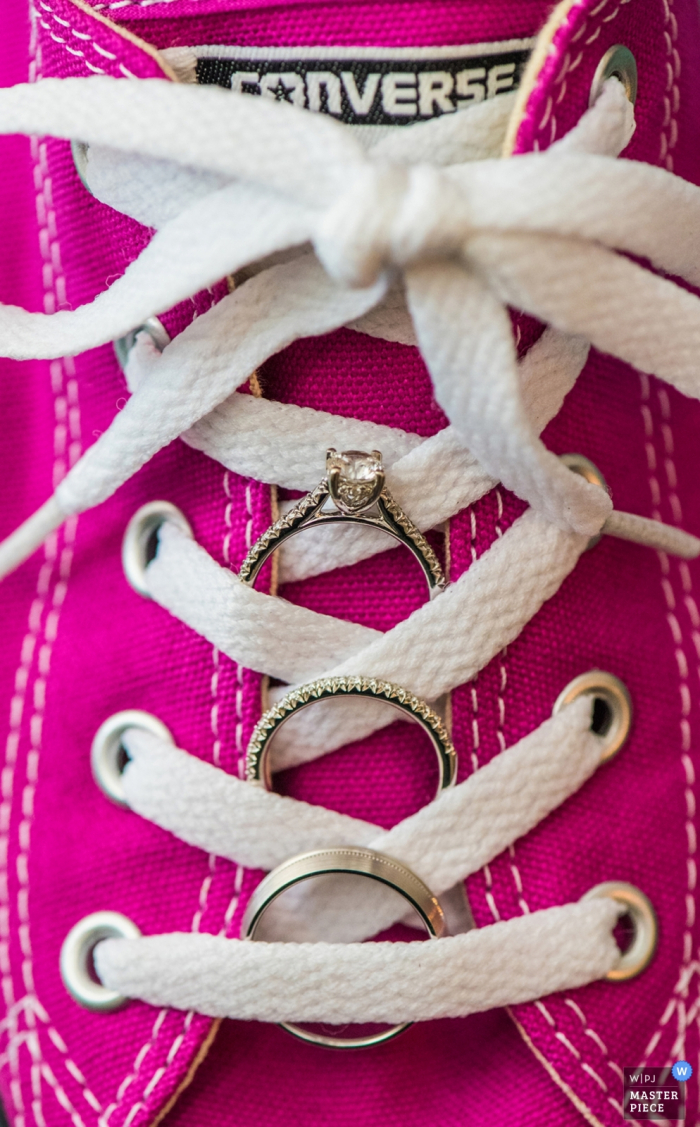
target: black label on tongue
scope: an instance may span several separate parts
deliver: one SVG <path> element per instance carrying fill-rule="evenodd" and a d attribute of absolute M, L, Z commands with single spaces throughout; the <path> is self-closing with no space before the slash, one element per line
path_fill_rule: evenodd
<path fill-rule="evenodd" d="M 531 40 L 514 40 L 502 43 L 443 48 L 350 48 L 334 49 L 211 47 L 195 49 L 197 82 L 205 84 L 217 84 L 253 96 L 260 96 L 287 102 L 311 111 L 325 113 L 351 125 L 402 125 L 465 109 L 476 103 L 516 89 L 532 48 Z"/>

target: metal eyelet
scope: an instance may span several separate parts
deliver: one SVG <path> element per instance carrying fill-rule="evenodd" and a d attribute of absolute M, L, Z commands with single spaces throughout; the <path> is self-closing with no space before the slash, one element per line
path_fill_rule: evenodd
<path fill-rule="evenodd" d="M 94 949 L 101 940 L 108 938 L 121 938 L 132 939 L 141 937 L 141 931 L 131 920 L 120 913 L 109 911 L 100 911 L 87 916 L 77 923 L 66 936 L 60 952 L 60 971 L 65 987 L 74 1000 L 87 1009 L 94 1012 L 112 1012 L 124 1006 L 130 999 L 102 985 L 96 977 L 92 957 Z"/>
<path fill-rule="evenodd" d="M 134 728 L 147 731 L 172 744 L 175 743 L 168 728 L 156 717 L 144 711 L 136 710 L 126 710 L 117 713 L 106 719 L 96 732 L 91 749 L 91 766 L 94 780 L 106 796 L 114 803 L 125 808 L 130 808 L 124 793 L 122 775 L 128 756 L 122 744 L 122 736 L 129 729 Z"/>
<path fill-rule="evenodd" d="M 583 477 L 591 484 L 597 485 L 609 492 L 605 478 L 596 465 L 583 455 L 576 453 L 565 454 L 560 456 L 560 460 L 573 472 Z"/>
<path fill-rule="evenodd" d="M 573 472 L 581 476 L 591 484 L 601 487 L 610 494 L 609 488 L 603 475 L 594 463 L 583 455 L 576 453 L 560 455 L 560 460 Z M 589 550 L 595 546 L 602 538 L 602 533 L 590 538 L 587 548 Z"/>
<path fill-rule="evenodd" d="M 71 151 L 76 171 L 82 184 L 87 191 L 92 195 L 92 191 L 87 180 L 88 155 L 89 147 L 86 143 L 75 140 L 71 140 Z"/>
<path fill-rule="evenodd" d="M 602 709 L 594 709 L 592 728 L 601 739 L 601 763 L 609 761 L 617 754 L 627 740 L 632 722 L 632 705 L 629 693 L 623 682 L 615 676 L 607 672 L 599 670 L 592 670 L 573 679 L 558 696 L 552 711 L 553 716 L 582 695 L 592 696 L 602 705 Z M 596 711 L 600 712 L 596 718 Z"/>
<path fill-rule="evenodd" d="M 150 337 L 158 351 L 162 352 L 171 343 L 171 338 L 163 324 L 157 317 L 153 316 L 148 319 L 125 335 L 114 342 L 114 349 L 121 369 L 125 373 L 129 355 L 135 344 L 137 335 L 142 332 L 146 332 Z"/>
<path fill-rule="evenodd" d="M 633 939 L 625 951 L 621 951 L 619 960 L 604 978 L 609 981 L 626 981 L 639 975 L 649 964 L 654 955 L 658 940 L 658 923 L 654 908 L 647 896 L 632 884 L 620 881 L 610 881 L 599 884 L 591 889 L 582 897 L 583 901 L 601 898 L 611 898 L 625 906 L 625 913 L 631 920 L 633 927 Z"/>
<path fill-rule="evenodd" d="M 612 77 L 616 77 L 623 84 L 627 97 L 633 106 L 636 102 L 638 87 L 638 73 L 635 57 L 627 47 L 622 45 L 614 45 L 602 57 L 594 74 L 591 86 L 589 105 L 593 105 L 599 96 L 606 81 Z"/>
<path fill-rule="evenodd" d="M 154 501 L 139 508 L 127 525 L 122 544 L 122 564 L 125 576 L 134 590 L 145 598 L 151 598 L 146 581 L 146 569 L 157 552 L 157 532 L 165 522 L 172 522 L 188 536 L 193 537 L 191 526 L 182 512 L 174 505 L 165 501 Z"/>

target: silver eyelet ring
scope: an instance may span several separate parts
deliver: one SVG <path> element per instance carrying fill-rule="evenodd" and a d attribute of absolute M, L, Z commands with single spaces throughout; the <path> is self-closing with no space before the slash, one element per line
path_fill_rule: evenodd
<path fill-rule="evenodd" d="M 441 938 L 445 929 L 445 919 L 438 900 L 420 878 L 407 867 L 393 858 L 365 847 L 341 846 L 307 852 L 285 861 L 263 879 L 251 896 L 242 921 L 241 934 L 247 939 L 254 940 L 256 931 L 264 913 L 286 889 L 317 876 L 330 873 L 351 873 L 379 882 L 395 890 L 409 902 L 420 918 L 430 939 Z M 411 1022 L 405 1022 L 378 1033 L 356 1038 L 341 1038 L 312 1032 L 292 1023 L 282 1022 L 281 1027 L 303 1041 L 341 1049 L 354 1049 L 368 1047 L 390 1040 L 410 1026 Z"/>
<path fill-rule="evenodd" d="M 150 337 L 158 351 L 162 352 L 172 340 L 162 322 L 154 316 L 148 319 L 125 335 L 114 342 L 114 349 L 122 371 L 126 370 L 129 355 L 135 344 L 137 335 L 142 332 L 146 332 Z"/>
<path fill-rule="evenodd" d="M 598 734 L 601 742 L 601 763 L 609 761 L 617 754 L 627 740 L 632 722 L 632 705 L 630 695 L 624 683 L 611 673 L 599 670 L 593 670 L 575 677 L 559 695 L 551 713 L 555 715 L 582 695 L 590 696 L 604 703 L 608 711 L 608 719 Z"/>
<path fill-rule="evenodd" d="M 560 460 L 573 472 L 583 477 L 591 484 L 598 485 L 608 492 L 609 490 L 604 476 L 594 463 L 583 455 L 576 453 L 565 454 L 560 456 Z"/>
<path fill-rule="evenodd" d="M 70 930 L 63 943 L 60 954 L 60 971 L 63 982 L 68 992 L 78 1004 L 93 1012 L 112 1012 L 124 1006 L 130 999 L 104 986 L 96 979 L 92 959 L 93 950 L 101 940 L 109 938 L 135 939 L 141 936 L 139 928 L 127 917 L 120 913 L 109 911 L 100 911 L 87 916 L 80 921 Z"/>
<path fill-rule="evenodd" d="M 614 76 L 622 83 L 628 98 L 633 106 L 636 102 L 638 87 L 638 73 L 635 57 L 627 47 L 622 45 L 615 45 L 604 54 L 597 67 L 593 77 L 588 105 L 592 106 L 600 95 L 606 81 Z"/>
<path fill-rule="evenodd" d="M 87 180 L 88 153 L 89 147 L 86 143 L 75 140 L 71 140 L 71 151 L 76 171 L 83 186 L 93 196 L 92 191 Z"/>
<path fill-rule="evenodd" d="M 91 749 L 91 766 L 94 780 L 106 796 L 114 803 L 125 808 L 130 808 L 124 793 L 122 775 L 127 756 L 122 745 L 122 737 L 127 730 L 135 728 L 147 731 L 174 745 L 170 731 L 159 719 L 147 712 L 138 710 L 126 710 L 117 713 L 105 720 L 95 734 Z"/>
<path fill-rule="evenodd" d="M 165 522 L 172 522 L 188 536 L 193 537 L 191 526 L 182 512 L 175 505 L 165 501 L 153 501 L 139 508 L 127 525 L 122 544 L 122 564 L 125 576 L 134 590 L 145 598 L 151 598 L 146 581 L 146 569 L 155 555 L 154 546 L 157 542 L 157 532 Z"/>
<path fill-rule="evenodd" d="M 603 475 L 594 463 L 583 455 L 576 453 L 560 455 L 560 460 L 573 472 L 581 476 L 591 484 L 601 487 L 610 494 L 609 488 Z M 587 548 L 588 551 L 595 546 L 602 538 L 602 533 L 590 538 Z"/>
<path fill-rule="evenodd" d="M 610 898 L 624 905 L 626 912 L 633 924 L 634 932 L 632 941 L 625 951 L 621 951 L 619 960 L 604 978 L 609 981 L 626 981 L 639 975 L 649 964 L 654 955 L 658 940 L 658 924 L 655 911 L 650 901 L 642 891 L 632 884 L 621 881 L 610 881 L 599 884 L 591 889 L 582 897 L 583 901 L 604 898 Z"/>

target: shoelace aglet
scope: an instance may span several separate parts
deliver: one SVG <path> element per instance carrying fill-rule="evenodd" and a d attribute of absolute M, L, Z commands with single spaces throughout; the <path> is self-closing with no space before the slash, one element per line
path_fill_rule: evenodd
<path fill-rule="evenodd" d="M 69 515 L 60 506 L 55 496 L 54 495 L 0 544 L 0 580 L 4 578 L 18 567 L 34 553 L 50 535 L 60 527 Z"/>
<path fill-rule="evenodd" d="M 700 556 L 700 538 L 677 528 L 652 519 L 625 512 L 614 510 L 603 525 L 602 532 L 620 539 L 642 544 L 684 559 L 693 559 Z"/>

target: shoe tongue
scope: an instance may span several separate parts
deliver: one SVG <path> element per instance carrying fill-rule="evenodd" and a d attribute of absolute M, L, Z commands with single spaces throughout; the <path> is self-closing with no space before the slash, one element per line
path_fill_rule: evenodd
<path fill-rule="evenodd" d="M 232 0 L 198 0 L 195 18 L 189 0 L 171 0 L 162 18 L 152 16 L 154 8 L 129 7 L 114 13 L 119 22 L 161 50 L 181 80 L 225 86 L 249 95 L 282 100 L 355 126 L 398 127 L 460 110 L 517 89 L 537 33 L 551 5 L 545 0 L 434 0 L 430 3 L 307 4 L 289 3 L 270 7 L 252 0 L 245 6 Z"/>

